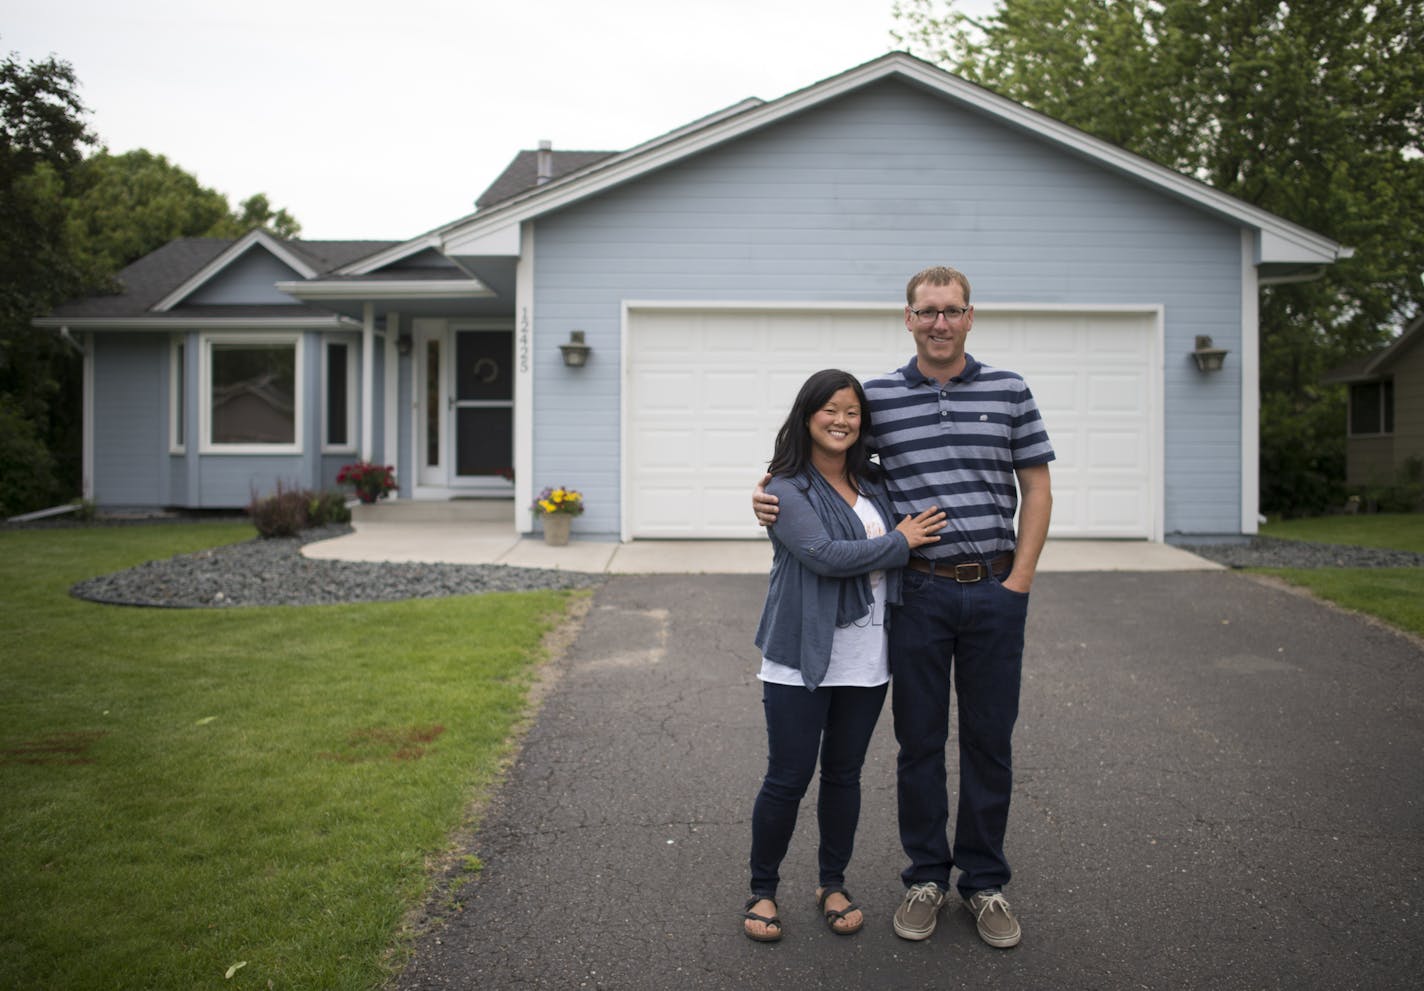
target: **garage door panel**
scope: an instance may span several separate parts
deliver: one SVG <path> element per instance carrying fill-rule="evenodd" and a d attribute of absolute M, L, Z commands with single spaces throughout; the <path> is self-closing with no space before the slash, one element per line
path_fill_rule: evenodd
<path fill-rule="evenodd" d="M 1094 374 L 1087 377 L 1086 401 L 1084 408 L 1089 412 L 1139 414 L 1145 407 L 1145 385 L 1141 375 L 1123 374 L 1114 375 Z"/>
<path fill-rule="evenodd" d="M 898 310 L 816 312 L 801 310 L 699 312 L 631 310 L 628 332 L 628 531 L 635 537 L 757 537 L 761 532 L 748 513 L 748 491 L 770 456 L 775 434 L 806 377 L 820 368 L 842 367 L 865 380 L 904 362 L 913 347 Z M 968 349 L 984 362 L 1023 373 L 1040 405 L 1058 459 L 1051 465 L 1055 499 L 1052 537 L 1152 537 L 1156 497 L 1152 457 L 1158 420 L 1152 411 L 1157 345 L 1155 316 L 1142 313 L 980 313 Z"/>
<path fill-rule="evenodd" d="M 687 398 L 696 387 L 696 378 L 690 371 L 674 372 L 650 370 L 643 375 L 640 384 L 640 405 L 645 413 L 670 410 L 683 411 L 687 410 Z"/>
<path fill-rule="evenodd" d="M 1132 469 L 1144 463 L 1140 437 L 1135 432 L 1123 431 L 1096 430 L 1089 433 L 1087 468 L 1095 472 L 1116 469 Z"/>
<path fill-rule="evenodd" d="M 701 378 L 699 407 L 703 410 L 715 412 L 745 413 L 748 408 L 757 406 L 764 391 L 763 377 L 754 371 L 738 372 L 708 372 Z M 685 393 L 683 401 L 686 408 L 689 393 Z"/>
<path fill-rule="evenodd" d="M 1047 418 L 1051 412 L 1066 415 L 1071 415 L 1081 408 L 1079 381 L 1076 377 L 1060 372 L 1046 374 L 1041 373 L 1030 378 L 1025 374 L 1026 380 L 1043 416 Z"/>

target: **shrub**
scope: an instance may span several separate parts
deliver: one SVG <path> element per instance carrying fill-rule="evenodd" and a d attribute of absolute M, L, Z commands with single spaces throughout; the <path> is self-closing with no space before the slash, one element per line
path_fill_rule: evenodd
<path fill-rule="evenodd" d="M 293 537 L 308 527 L 308 515 L 311 494 L 303 490 L 285 488 L 279 480 L 274 494 L 266 497 L 258 497 L 255 492 L 247 508 L 248 514 L 261 537 Z"/>
<path fill-rule="evenodd" d="M 351 511 L 347 504 L 345 495 L 340 491 L 328 490 L 311 495 L 308 507 L 309 526 L 316 527 L 332 524 L 345 524 L 351 522 Z"/>

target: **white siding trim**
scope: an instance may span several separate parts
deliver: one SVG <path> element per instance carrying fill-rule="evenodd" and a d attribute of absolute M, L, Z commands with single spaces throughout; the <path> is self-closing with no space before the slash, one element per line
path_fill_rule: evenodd
<path fill-rule="evenodd" d="M 514 400 L 514 471 L 515 529 L 517 533 L 531 533 L 534 527 L 532 514 L 522 510 L 533 502 L 534 490 L 532 482 L 534 454 L 534 396 L 533 351 L 535 338 L 534 283 L 535 243 L 533 224 L 523 224 L 520 241 L 520 257 L 516 268 L 514 345 L 515 355 Z"/>
<path fill-rule="evenodd" d="M 1260 510 L 1260 473 L 1259 466 L 1260 444 L 1260 333 L 1259 275 L 1254 263 L 1254 247 L 1252 233 L 1244 228 L 1241 234 L 1241 395 L 1239 404 L 1241 428 L 1241 534 L 1255 535 L 1259 530 L 1258 518 Z"/>
<path fill-rule="evenodd" d="M 385 345 L 383 387 L 383 443 L 382 462 L 399 468 L 400 442 L 398 426 L 399 372 L 398 339 L 400 335 L 400 317 L 397 311 L 388 311 L 385 320 Z"/>
<path fill-rule="evenodd" d="M 359 459 L 370 462 L 373 457 L 373 427 L 374 355 L 375 342 L 374 323 L 374 304 L 366 301 L 363 305 L 363 314 L 361 342 L 360 432 Z"/>

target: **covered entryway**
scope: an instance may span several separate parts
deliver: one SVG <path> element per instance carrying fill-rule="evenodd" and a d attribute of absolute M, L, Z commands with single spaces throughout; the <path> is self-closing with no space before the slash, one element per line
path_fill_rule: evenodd
<path fill-rule="evenodd" d="M 509 327 L 417 320 L 413 370 L 416 396 L 414 428 L 419 485 L 424 490 L 449 490 L 454 493 L 507 495 L 513 466 L 513 333 Z"/>
<path fill-rule="evenodd" d="M 898 306 L 808 306 L 670 307 L 630 305 L 626 330 L 625 517 L 630 538 L 750 538 L 759 532 L 750 514 L 750 490 L 756 471 L 769 460 L 776 432 L 803 380 L 816 369 L 838 366 L 867 379 L 907 361 L 914 349 Z M 1055 447 L 1053 537 L 1162 539 L 1161 313 L 1157 308 L 1036 308 L 978 304 L 968 349 L 981 361 L 1022 372 L 1037 398 Z"/>

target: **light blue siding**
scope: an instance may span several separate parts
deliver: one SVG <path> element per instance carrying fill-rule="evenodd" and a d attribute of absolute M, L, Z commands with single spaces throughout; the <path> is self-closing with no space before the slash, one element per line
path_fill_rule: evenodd
<path fill-rule="evenodd" d="M 168 340 L 166 336 L 130 334 L 95 334 L 93 360 L 94 376 L 94 502 L 105 508 L 158 508 L 169 504 L 167 479 L 170 466 L 167 427 L 167 396 Z"/>
<path fill-rule="evenodd" d="M 584 489 L 589 511 L 574 524 L 582 535 L 615 536 L 619 530 L 620 303 L 636 300 L 900 301 L 909 275 L 929 264 L 951 264 L 970 276 L 976 303 L 1161 304 L 1165 310 L 1166 532 L 1233 533 L 1240 531 L 1240 236 L 1238 228 L 1031 136 L 953 106 L 903 83 L 886 81 L 537 221 L 535 244 L 534 487 L 558 482 Z M 1187 356 L 1198 333 L 1230 350 L 1225 372 L 1202 377 Z M 564 369 L 557 347 L 574 328 L 584 330 L 594 355 L 585 369 Z M 749 490 L 765 452 L 747 451 Z M 906 360 L 908 351 L 884 356 L 886 370 Z"/>
<path fill-rule="evenodd" d="M 275 286 L 276 282 L 300 280 L 302 276 L 259 245 L 255 245 L 183 301 L 185 305 L 291 304 L 295 302 L 292 297 L 278 291 Z"/>
<path fill-rule="evenodd" d="M 357 459 L 354 454 L 322 455 L 321 351 L 323 335 L 312 332 L 302 334 L 303 363 L 302 400 L 305 405 L 301 454 L 202 454 L 199 421 L 201 335 L 193 331 L 186 336 L 186 448 L 183 454 L 169 453 L 170 334 L 164 333 L 95 334 L 94 360 L 94 500 L 103 508 L 142 507 L 243 508 L 256 496 L 271 495 L 278 481 L 286 488 L 336 488 L 335 477 L 342 465 Z M 383 430 L 377 401 L 377 443 Z M 353 350 L 359 381 L 360 348 Z M 359 394 L 351 397 L 359 406 Z"/>

